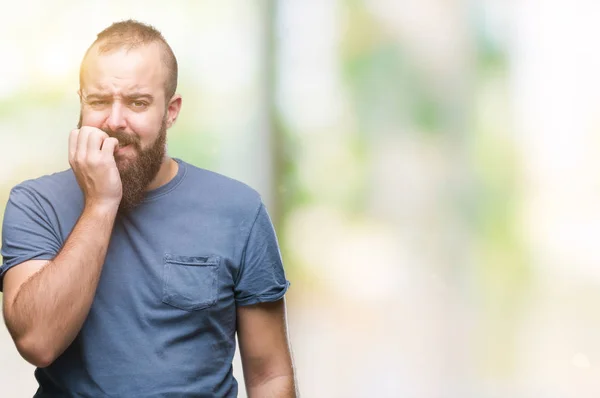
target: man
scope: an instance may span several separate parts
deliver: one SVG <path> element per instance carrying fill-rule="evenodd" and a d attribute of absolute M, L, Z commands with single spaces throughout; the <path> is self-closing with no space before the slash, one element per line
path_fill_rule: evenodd
<path fill-rule="evenodd" d="M 240 183 L 166 155 L 166 131 L 175 123 L 183 100 L 176 92 L 178 65 L 169 45 L 155 28 L 131 20 L 113 24 L 100 33 L 85 55 L 81 65 L 79 94 L 81 106 L 79 126 L 68 135 L 70 169 L 21 183 L 12 190 L 4 217 L 0 288 L 4 291 L 3 312 L 6 324 L 21 356 L 36 366 L 35 376 L 40 386 L 35 397 L 237 397 L 237 384 L 231 372 L 237 331 L 247 390 L 250 397 L 296 397 L 293 367 L 287 336 L 284 295 L 289 285 L 285 277 L 272 224 L 257 192 Z"/>

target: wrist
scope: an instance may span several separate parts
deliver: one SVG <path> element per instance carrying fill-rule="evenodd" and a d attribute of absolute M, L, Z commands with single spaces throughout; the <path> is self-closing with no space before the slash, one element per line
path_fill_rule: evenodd
<path fill-rule="evenodd" d="M 85 200 L 84 212 L 101 215 L 114 214 L 118 211 L 119 206 L 120 202 L 112 200 Z"/>

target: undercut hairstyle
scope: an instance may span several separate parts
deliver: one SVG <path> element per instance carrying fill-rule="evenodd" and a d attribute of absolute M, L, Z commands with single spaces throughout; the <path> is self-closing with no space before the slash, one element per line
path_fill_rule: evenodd
<path fill-rule="evenodd" d="M 177 88 L 178 72 L 178 66 L 176 58 L 171 48 L 161 33 L 155 27 L 130 19 L 125 21 L 116 22 L 98 34 L 96 39 L 88 49 L 85 54 L 81 64 L 79 76 L 80 87 L 83 87 L 83 72 L 85 65 L 86 59 L 92 48 L 96 47 L 100 54 L 107 53 L 114 50 L 121 49 L 129 50 L 149 44 L 156 43 L 160 46 L 162 55 L 161 58 L 168 71 L 168 75 L 165 82 L 165 101 L 168 103 L 175 93 Z"/>

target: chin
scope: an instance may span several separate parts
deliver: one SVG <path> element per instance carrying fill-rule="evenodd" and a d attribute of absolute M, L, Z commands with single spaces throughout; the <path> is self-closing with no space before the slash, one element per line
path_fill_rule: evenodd
<path fill-rule="evenodd" d="M 126 165 L 135 162 L 137 157 L 135 153 L 130 153 L 126 154 L 119 154 L 115 155 L 115 160 L 118 166 L 121 165 Z"/>

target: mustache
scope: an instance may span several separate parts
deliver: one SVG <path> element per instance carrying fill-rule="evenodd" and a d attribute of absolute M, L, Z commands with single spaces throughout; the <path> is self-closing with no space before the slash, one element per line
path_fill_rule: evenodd
<path fill-rule="evenodd" d="M 140 139 L 136 135 L 125 133 L 121 131 L 114 131 L 110 129 L 106 128 L 107 129 L 100 129 L 103 131 L 110 137 L 114 137 L 119 141 L 119 145 L 122 147 L 129 145 L 133 145 L 137 150 L 141 149 Z M 80 115 L 77 126 L 78 130 L 82 127 L 82 115 L 80 112 Z"/>
<path fill-rule="evenodd" d="M 122 147 L 129 145 L 131 145 L 139 149 L 140 147 L 140 142 L 139 138 L 135 135 L 127 133 L 120 131 L 114 131 L 110 129 L 101 129 L 110 137 L 116 138 L 119 142 L 119 145 Z"/>

